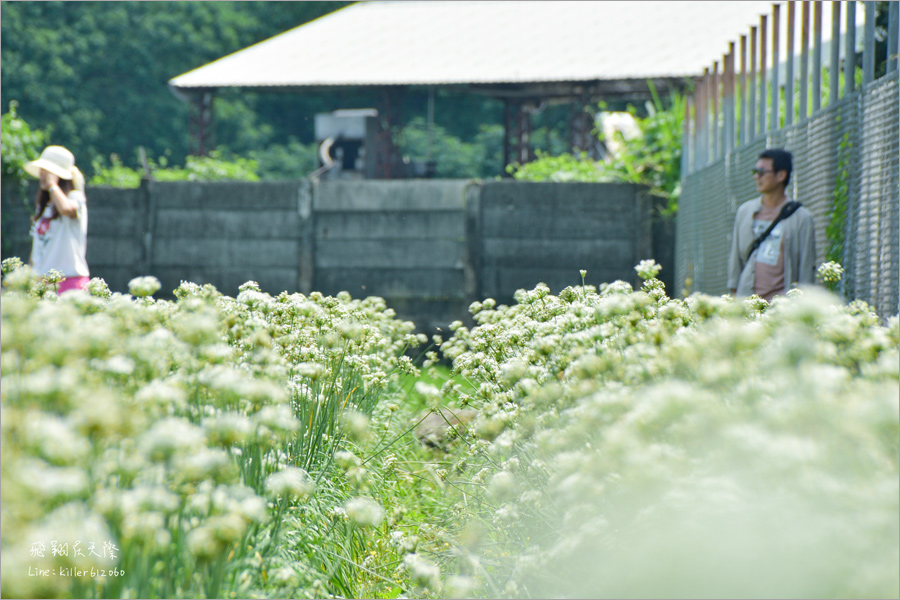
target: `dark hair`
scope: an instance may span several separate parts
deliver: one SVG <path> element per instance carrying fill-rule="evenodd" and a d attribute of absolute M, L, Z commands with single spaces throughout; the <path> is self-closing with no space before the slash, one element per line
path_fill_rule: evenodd
<path fill-rule="evenodd" d="M 786 188 L 790 180 L 792 169 L 792 154 L 784 149 L 774 148 L 770 148 L 762 152 L 759 156 L 760 159 L 771 159 L 773 162 L 773 169 L 775 173 L 782 171 L 787 171 L 787 176 L 784 182 Z"/>
<path fill-rule="evenodd" d="M 40 189 L 40 186 L 36 196 L 35 209 L 35 213 L 32 217 L 32 222 L 35 222 L 41 218 L 47 206 L 51 204 L 50 195 L 49 191 Z M 63 193 L 67 195 L 74 189 L 74 185 L 73 181 L 60 178 L 58 184 Z M 51 217 L 51 221 L 60 217 L 60 213 L 54 209 L 54 213 Z"/>

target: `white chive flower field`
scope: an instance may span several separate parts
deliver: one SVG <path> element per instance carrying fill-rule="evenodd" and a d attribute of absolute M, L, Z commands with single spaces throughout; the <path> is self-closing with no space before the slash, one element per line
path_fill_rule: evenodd
<path fill-rule="evenodd" d="M 2 591 L 9 598 L 442 598 L 897 597 L 900 590 L 898 431 L 900 367 L 898 318 L 881 319 L 864 302 L 845 302 L 821 287 L 795 290 L 770 302 L 695 294 L 682 300 L 668 296 L 652 260 L 637 265 L 641 290 L 625 283 L 519 290 L 509 307 L 488 299 L 472 304 L 470 327 L 458 322 L 430 340 L 378 298 L 268 293 L 250 281 L 232 298 L 207 285 L 183 282 L 166 301 L 155 277 L 135 278 L 127 294 L 111 293 L 102 279 L 93 279 L 86 290 L 57 296 L 55 275 L 40 279 L 14 258 L 3 263 L 2 324 L 2 483 Z"/>

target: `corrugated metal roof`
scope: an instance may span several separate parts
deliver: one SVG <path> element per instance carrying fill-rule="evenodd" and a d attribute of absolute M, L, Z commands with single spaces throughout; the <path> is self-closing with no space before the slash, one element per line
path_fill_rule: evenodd
<path fill-rule="evenodd" d="M 172 79 L 169 84 L 175 89 L 230 87 L 489 84 L 636 79 L 697 75 L 728 50 L 728 42 L 749 31 L 762 14 L 771 14 L 773 1 L 731 1 L 708 2 L 554 1 L 377 1 L 357 3 Z"/>

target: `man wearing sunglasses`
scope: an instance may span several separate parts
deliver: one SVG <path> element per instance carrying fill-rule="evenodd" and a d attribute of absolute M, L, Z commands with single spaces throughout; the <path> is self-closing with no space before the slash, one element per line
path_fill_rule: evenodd
<path fill-rule="evenodd" d="M 728 285 L 733 295 L 740 297 L 755 294 L 770 302 L 775 295 L 782 295 L 796 285 L 815 283 L 815 230 L 811 213 L 797 202 L 792 202 L 785 193 L 792 171 L 792 154 L 782 149 L 768 149 L 761 153 L 752 172 L 760 197 L 743 203 L 738 209 L 735 219 L 728 270 Z"/>

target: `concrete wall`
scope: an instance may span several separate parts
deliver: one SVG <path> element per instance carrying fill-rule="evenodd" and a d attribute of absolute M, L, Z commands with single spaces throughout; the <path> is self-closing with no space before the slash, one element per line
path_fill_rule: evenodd
<path fill-rule="evenodd" d="M 304 181 L 248 183 L 224 182 L 145 182 L 140 189 L 88 188 L 90 210 L 88 260 L 93 276 L 103 277 L 114 291 L 126 291 L 130 278 L 148 273 L 159 277 L 165 297 L 183 280 L 212 284 L 225 294 L 235 295 L 243 282 L 254 279 L 268 293 L 317 291 L 332 295 L 345 290 L 355 297 L 380 296 L 403 318 L 413 320 L 422 331 L 432 331 L 457 319 L 468 321 L 468 304 L 489 297 L 510 304 L 515 290 L 546 283 L 554 293 L 566 286 L 581 284 L 580 269 L 587 269 L 587 283 L 595 285 L 619 279 L 638 284 L 633 266 L 642 259 L 654 257 L 664 266 L 663 277 L 670 276 L 674 245 L 669 224 L 654 224 L 652 202 L 640 186 L 621 184 L 560 184 L 505 181 L 475 182 L 462 180 L 342 181 L 315 183 Z M 27 258 L 30 251 L 28 215 L 15 190 L 3 186 L 3 255 Z"/>
<path fill-rule="evenodd" d="M 586 282 L 593 284 L 622 280 L 637 283 L 634 267 L 641 259 L 652 258 L 652 232 L 651 203 L 640 187 L 626 184 L 616 184 L 489 182 L 480 187 L 480 246 L 479 291 L 481 296 L 494 297 L 498 302 L 511 303 L 514 291 L 521 288 L 531 289 L 539 282 L 545 282 L 554 294 L 568 285 L 581 285 L 580 269 L 588 271 Z"/>
<path fill-rule="evenodd" d="M 477 291 L 467 279 L 466 190 L 470 184 L 464 180 L 363 181 L 362 182 L 324 182 L 312 188 L 312 239 L 314 250 L 312 288 L 330 295 L 345 289 L 355 297 L 373 295 L 382 297 L 401 315 L 427 330 L 446 326 L 448 314 L 465 315 L 469 304 L 475 299 Z"/>
<path fill-rule="evenodd" d="M 149 224 L 152 239 L 150 265 L 145 271 L 158 277 L 163 285 L 163 290 L 173 290 L 182 280 L 203 283 L 210 283 L 225 294 L 236 295 L 240 285 L 249 280 L 257 281 L 264 290 L 277 294 L 285 290 L 293 292 L 298 290 L 298 259 L 306 241 L 299 235 L 301 220 L 298 209 L 298 182 L 268 182 L 264 184 L 243 182 L 156 182 L 149 184 L 148 204 L 152 215 Z"/>

